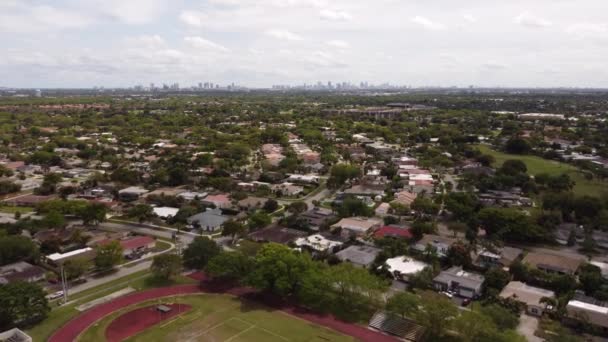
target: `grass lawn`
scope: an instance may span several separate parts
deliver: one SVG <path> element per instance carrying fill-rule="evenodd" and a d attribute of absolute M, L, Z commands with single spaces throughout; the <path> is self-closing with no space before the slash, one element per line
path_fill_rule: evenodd
<path fill-rule="evenodd" d="M 14 206 L 0 205 L 0 212 L 5 213 L 13 214 L 17 212 L 19 212 L 22 214 L 33 212 L 36 209 L 32 207 L 22 207 Z"/>
<path fill-rule="evenodd" d="M 159 283 L 154 280 L 148 270 L 137 272 L 96 287 L 86 290 L 69 297 L 71 304 L 57 307 L 52 304 L 53 308 L 46 320 L 28 330 L 27 333 L 32 337 L 34 341 L 46 341 L 51 334 L 57 329 L 62 326 L 80 313 L 76 307 L 84 303 L 100 298 L 127 287 L 131 287 L 138 290 L 169 285 L 165 283 Z M 196 282 L 188 277 L 179 277 L 171 284 L 182 284 Z"/>
<path fill-rule="evenodd" d="M 560 162 L 545 159 L 535 156 L 525 156 L 509 154 L 496 151 L 491 149 L 488 146 L 482 145 L 477 146 L 482 153 L 492 155 L 495 159 L 494 167 L 499 167 L 505 161 L 511 159 L 518 159 L 524 162 L 528 169 L 529 175 L 535 175 L 541 173 L 546 173 L 552 175 L 568 174 L 576 183 L 573 191 L 578 195 L 587 195 L 599 197 L 604 192 L 608 192 L 608 183 L 595 179 L 591 180 L 587 180 L 579 169 L 572 165 Z"/>
<path fill-rule="evenodd" d="M 201 341 L 269 342 L 300 341 L 330 341 L 339 342 L 355 341 L 351 337 L 268 308 L 258 304 L 244 301 L 229 295 L 207 294 L 198 294 L 164 299 L 166 303 L 181 303 L 193 306 L 190 311 L 150 328 L 126 340 L 131 342 L 176 341 L 192 340 Z M 114 313 L 102 319 L 86 331 L 80 336 L 79 341 L 104 341 L 106 328 L 117 317 L 136 308 L 158 304 L 157 300 L 144 302 Z"/>

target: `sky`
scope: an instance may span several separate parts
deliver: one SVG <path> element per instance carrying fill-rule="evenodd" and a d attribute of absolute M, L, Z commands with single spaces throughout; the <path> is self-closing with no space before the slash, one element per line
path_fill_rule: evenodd
<path fill-rule="evenodd" d="M 276 84 L 295 84 L 323 82 L 384 83 L 415 86 L 558 87 L 608 87 L 608 1 L 602 0 L 295 0 L 0 0 L 0 86 L 29 88 L 106 86 L 118 87 L 179 82 L 182 87 L 209 81 L 222 84 L 232 83 L 252 87 L 266 87 Z"/>

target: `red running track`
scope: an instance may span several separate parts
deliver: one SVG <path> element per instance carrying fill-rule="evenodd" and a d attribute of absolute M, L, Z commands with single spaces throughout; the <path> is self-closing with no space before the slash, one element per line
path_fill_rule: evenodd
<path fill-rule="evenodd" d="M 80 334 L 97 321 L 114 312 L 121 309 L 135 304 L 153 299 L 184 294 L 192 294 L 204 292 L 199 285 L 181 285 L 170 287 L 160 288 L 143 291 L 130 294 L 118 298 L 110 302 L 99 305 L 88 310 L 82 314 L 74 318 L 54 333 L 48 341 L 51 342 L 62 342 L 75 341 Z M 290 305 L 282 305 L 278 309 L 286 313 L 318 325 L 323 326 L 353 337 L 361 341 L 370 342 L 396 342 L 396 338 L 380 333 L 352 323 L 348 323 L 337 319 L 330 315 L 321 315 Z M 251 288 L 227 288 L 223 292 L 239 296 L 246 296 L 254 292 Z"/>
<path fill-rule="evenodd" d="M 171 311 L 164 313 L 159 312 L 156 305 L 149 306 L 132 310 L 121 315 L 112 321 L 108 326 L 105 333 L 107 342 L 120 342 L 145 330 L 161 322 L 177 316 L 190 310 L 192 306 L 184 304 L 163 304 L 171 309 Z"/>
<path fill-rule="evenodd" d="M 79 335 L 94 323 L 104 317 L 116 311 L 129 306 L 152 299 L 183 294 L 191 294 L 200 293 L 201 291 L 198 285 L 182 285 L 172 287 L 158 288 L 130 294 L 120 297 L 110 302 L 99 305 L 88 310 L 71 320 L 50 337 L 49 342 L 64 342 L 75 341 Z"/>

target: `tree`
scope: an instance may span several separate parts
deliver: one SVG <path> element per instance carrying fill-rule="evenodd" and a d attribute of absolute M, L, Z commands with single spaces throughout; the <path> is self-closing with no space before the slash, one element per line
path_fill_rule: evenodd
<path fill-rule="evenodd" d="M 263 210 L 268 213 L 271 213 L 275 211 L 279 208 L 279 205 L 277 201 L 273 199 L 268 199 L 265 203 L 263 207 Z"/>
<path fill-rule="evenodd" d="M 452 244 L 448 250 L 447 257 L 448 262 L 454 266 L 461 266 L 466 268 L 471 266 L 472 262 L 470 247 L 461 241 L 457 241 Z"/>
<path fill-rule="evenodd" d="M 360 177 L 361 173 L 361 169 L 355 165 L 349 164 L 337 164 L 332 167 L 330 172 L 330 176 L 327 182 L 328 187 L 333 188 L 338 188 L 342 186 L 347 181 Z"/>
<path fill-rule="evenodd" d="M 362 200 L 352 196 L 347 196 L 343 201 L 337 208 L 337 212 L 340 217 L 364 216 L 368 217 L 373 215 L 373 209 L 371 208 L 365 203 Z"/>
<path fill-rule="evenodd" d="M 56 211 L 52 211 L 48 213 L 47 213 L 43 219 L 42 222 L 43 226 L 53 229 L 56 228 L 64 228 L 66 225 L 66 221 L 63 214 L 60 213 Z"/>
<path fill-rule="evenodd" d="M 227 220 L 222 226 L 222 236 L 231 236 L 232 238 L 232 244 L 234 244 L 237 236 L 241 236 L 246 233 L 247 229 L 248 228 L 241 223 L 237 221 L 233 220 Z"/>
<path fill-rule="evenodd" d="M 127 214 L 129 217 L 138 219 L 139 223 L 142 223 L 154 216 L 154 212 L 151 206 L 150 206 L 146 204 L 138 204 L 128 210 Z"/>
<path fill-rule="evenodd" d="M 439 205 L 433 202 L 429 197 L 419 196 L 412 202 L 411 209 L 420 213 L 424 215 L 435 216 L 439 211 Z"/>
<path fill-rule="evenodd" d="M 530 152 L 531 148 L 531 146 L 527 140 L 520 138 L 510 138 L 505 145 L 505 149 L 508 153 L 517 154 L 526 154 Z"/>
<path fill-rule="evenodd" d="M 305 254 L 298 254 L 286 246 L 273 243 L 267 243 L 258 252 L 255 258 L 255 266 L 249 276 L 248 281 L 252 286 L 261 290 L 265 290 L 280 296 L 285 297 L 297 293 L 302 275 L 311 268 L 312 260 Z"/>
<path fill-rule="evenodd" d="M 251 230 L 256 230 L 260 228 L 264 227 L 270 224 L 272 221 L 271 217 L 267 214 L 263 212 L 259 211 L 254 213 L 249 217 L 248 223 L 250 231 Z"/>
<path fill-rule="evenodd" d="M 458 332 L 462 342 L 483 342 L 492 340 L 492 337 L 498 333 L 494 324 L 490 318 L 475 311 L 467 311 L 462 312 L 453 322 L 454 330 Z"/>
<path fill-rule="evenodd" d="M 118 241 L 113 241 L 109 243 L 98 247 L 97 248 L 96 255 L 94 259 L 94 263 L 97 269 L 101 271 L 106 271 L 110 270 L 117 264 L 122 260 L 123 254 L 123 249 Z"/>
<path fill-rule="evenodd" d="M 454 319 L 458 316 L 458 310 L 454 304 L 449 299 L 442 295 L 433 293 L 425 297 L 422 302 L 423 305 L 422 309 L 417 311 L 414 318 L 416 321 L 427 327 L 427 331 L 429 335 L 429 340 L 432 341 L 445 335 L 446 332 L 452 324 Z"/>
<path fill-rule="evenodd" d="M 179 255 L 168 253 L 163 253 L 165 254 L 156 255 L 153 259 L 151 270 L 155 277 L 160 278 L 158 279 L 168 280 L 180 274 L 182 269 L 182 261 Z"/>
<path fill-rule="evenodd" d="M 522 161 L 518 159 L 509 159 L 504 162 L 499 170 L 499 172 L 507 175 L 514 176 L 520 174 L 524 174 L 527 172 L 527 168 L 526 164 Z"/>
<path fill-rule="evenodd" d="M 485 286 L 486 292 L 491 289 L 497 293 L 503 289 L 509 282 L 511 277 L 509 273 L 497 267 L 494 267 L 487 271 L 485 275 L 484 288 Z"/>
<path fill-rule="evenodd" d="M 88 204 L 81 209 L 79 215 L 85 225 L 92 224 L 97 225 L 101 222 L 105 221 L 107 212 L 108 211 L 107 206 L 102 203 L 97 203 L 93 202 Z"/>
<path fill-rule="evenodd" d="M 306 202 L 302 201 L 295 201 L 288 206 L 287 210 L 291 213 L 296 214 L 296 215 L 304 212 L 308 210 L 308 205 Z"/>
<path fill-rule="evenodd" d="M 206 237 L 196 237 L 188 247 L 184 250 L 183 254 L 183 258 L 184 266 L 191 269 L 204 269 L 210 259 L 219 254 L 221 250 L 219 246 L 213 240 Z"/>
<path fill-rule="evenodd" d="M 72 280 L 77 279 L 84 275 L 89 268 L 90 268 L 91 264 L 88 259 L 82 258 L 75 258 L 67 261 L 63 264 L 66 276 L 68 280 Z"/>
<path fill-rule="evenodd" d="M 399 292 L 388 299 L 386 306 L 386 311 L 404 318 L 412 317 L 415 312 L 419 310 L 420 303 L 420 299 L 414 294 L 407 292 Z"/>
<path fill-rule="evenodd" d="M 250 258 L 240 252 L 222 252 L 211 258 L 205 268 L 206 273 L 214 277 L 238 281 L 243 281 L 254 267 L 254 261 Z"/>
<path fill-rule="evenodd" d="M 494 323 L 499 330 L 503 330 L 514 329 L 519 325 L 519 319 L 518 314 L 500 305 L 496 304 L 488 304 L 490 305 L 481 306 L 480 311 L 482 315 L 490 318 Z"/>
<path fill-rule="evenodd" d="M 23 236 L 13 235 L 4 236 L 0 235 L 0 266 L 15 262 L 20 260 L 37 261 L 40 254 L 38 247 L 32 240 Z"/>
<path fill-rule="evenodd" d="M 388 287 L 386 283 L 376 276 L 371 274 L 365 269 L 356 267 L 349 263 L 341 263 L 330 268 L 328 276 L 335 292 L 334 307 L 334 312 L 344 318 L 357 321 L 380 307 L 382 294 L 386 291 Z"/>
<path fill-rule="evenodd" d="M 50 310 L 46 297 L 46 292 L 37 284 L 18 281 L 0 285 L 0 330 L 6 330 L 13 327 L 18 324 L 23 325 L 36 323 L 46 318 Z"/>

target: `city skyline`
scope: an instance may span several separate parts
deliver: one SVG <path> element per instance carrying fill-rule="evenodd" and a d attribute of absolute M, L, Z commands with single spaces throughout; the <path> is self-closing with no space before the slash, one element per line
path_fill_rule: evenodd
<path fill-rule="evenodd" d="M 83 1 L 7 0 L 0 4 L 0 35 L 6 50 L 0 57 L 1 86 L 23 88 L 129 87 L 164 80 L 189 86 L 210 80 L 217 84 L 237 84 L 245 87 L 266 88 L 281 84 L 314 84 L 321 80 L 396 84 L 417 87 L 451 87 L 581 87 L 602 88 L 607 86 L 608 67 L 602 57 L 608 54 L 608 24 L 605 17 L 605 3 L 597 0 L 584 0 L 578 3 L 544 0 L 529 2 L 519 0 L 496 4 L 472 0 L 454 2 L 437 0 L 419 3 L 390 0 L 371 1 L 279 0 L 217 0 L 197 1 L 181 0 Z"/>

